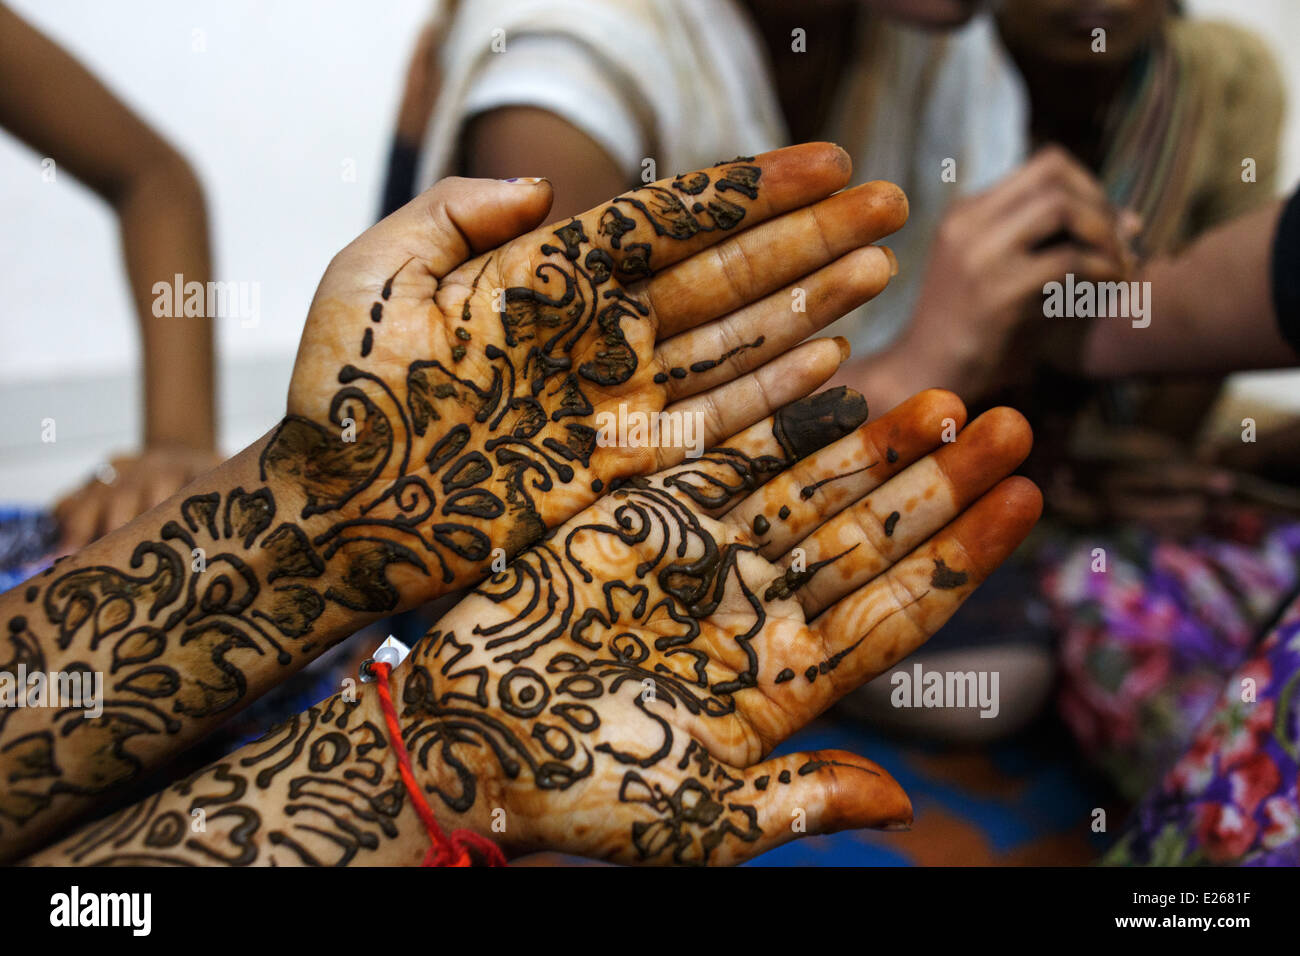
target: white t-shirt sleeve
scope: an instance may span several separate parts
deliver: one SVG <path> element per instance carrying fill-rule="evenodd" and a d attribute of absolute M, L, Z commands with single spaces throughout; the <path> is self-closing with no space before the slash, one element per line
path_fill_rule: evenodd
<path fill-rule="evenodd" d="M 630 90 L 582 42 L 559 34 L 513 37 L 506 51 L 485 56 L 468 85 L 461 112 L 460 126 L 474 116 L 507 106 L 525 106 L 546 110 L 564 119 L 598 143 L 631 179 L 640 173 L 641 164 L 649 148 L 644 131 L 628 99 Z"/>

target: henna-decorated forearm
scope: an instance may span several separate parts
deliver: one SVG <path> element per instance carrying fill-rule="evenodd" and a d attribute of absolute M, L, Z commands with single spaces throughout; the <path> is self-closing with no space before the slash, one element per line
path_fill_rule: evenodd
<path fill-rule="evenodd" d="M 264 440 L 181 492 L 170 501 L 0 597 L 6 639 L 0 650 L 0 837 L 0 853 L 8 858 L 30 847 L 106 793 L 139 777 L 375 615 L 396 605 L 396 593 L 365 550 L 343 547 L 330 554 L 312 542 L 313 530 L 294 491 L 261 482 L 258 461 Z"/>
<path fill-rule="evenodd" d="M 1005 409 L 988 414 L 938 450 L 943 430 L 960 428 L 965 412 L 951 394 L 927 393 L 794 465 L 795 459 L 847 432 L 866 415 L 861 400 L 840 390 L 804 401 L 691 463 L 625 482 L 518 558 L 451 610 L 391 676 L 403 739 L 420 786 L 445 829 L 468 828 L 497 840 L 510 854 L 548 848 L 632 863 L 727 863 L 744 859 L 798 835 L 851 826 L 903 826 L 911 819 L 907 797 L 882 767 L 855 755 L 830 750 L 763 760 L 769 750 L 847 691 L 895 663 L 936 629 L 1021 538 L 1037 515 L 1038 495 L 1026 481 L 997 481 L 1022 459 L 1029 442 L 1023 419 Z M 336 696 L 153 799 L 87 829 L 32 859 L 40 863 L 418 863 L 428 845 L 402 782 L 372 687 L 352 702 Z"/>
<path fill-rule="evenodd" d="M 767 414 L 770 402 L 804 393 L 826 379 L 842 356 L 831 342 L 811 343 L 783 355 L 799 338 L 877 292 L 889 278 L 888 258 L 879 250 L 857 247 L 901 225 L 907 207 L 896 187 L 872 183 L 753 230 L 744 256 L 772 255 L 770 267 L 739 280 L 728 271 L 741 248 L 691 258 L 728 234 L 822 196 L 847 174 L 837 150 L 817 145 L 736 161 L 634 191 L 567 223 L 542 228 L 471 259 L 475 245 L 490 245 L 546 211 L 542 194 L 510 213 L 502 189 L 527 197 L 536 186 L 444 183 L 359 239 L 334 260 L 313 300 L 290 389 L 287 417 L 267 439 L 153 512 L 0 601 L 11 639 L 13 669 L 103 674 L 105 714 L 90 719 L 74 708 L 0 710 L 0 855 L 27 850 L 90 806 L 92 799 L 140 775 L 369 619 L 476 582 L 595 500 L 612 480 L 682 460 L 683 448 L 629 448 L 598 441 L 599 414 L 655 414 L 670 404 L 675 414 L 709 417 L 708 442 Z M 803 324 L 789 322 L 791 295 L 779 286 L 803 276 L 809 305 Z M 741 348 L 719 344 L 745 327 L 757 330 Z M 729 380 L 780 355 L 745 380 Z"/>
<path fill-rule="evenodd" d="M 645 679 L 655 683 L 660 700 L 717 717 L 734 711 L 733 693 L 755 683 L 757 657 L 748 651 L 745 668 L 735 674 L 693 644 L 701 635 L 700 620 L 712 616 L 732 588 L 759 607 L 736 565 L 745 548 L 721 547 L 694 511 L 722 508 L 814 449 L 846 433 L 865 418 L 865 404 L 840 390 L 784 409 L 773 421 L 771 455 L 720 448 L 661 482 L 686 496 L 686 502 L 636 477 L 552 538 L 520 555 L 509 568 L 451 611 L 396 677 L 404 739 L 436 808 L 452 829 L 467 824 L 491 833 L 505 808 L 490 781 L 501 771 L 545 791 L 564 790 L 592 775 L 598 761 L 640 767 L 626 775 L 619 799 L 638 800 L 651 790 L 652 767 L 678 751 L 668 723 L 651 715 L 644 729 L 651 753 L 635 757 L 600 738 L 600 709 L 619 696 L 636 700 Z M 416 863 L 424 853 L 423 830 L 403 788 L 373 688 L 363 686 L 357 695 L 336 695 L 206 769 L 144 802 L 86 828 L 33 860 L 95 865 L 176 863 L 287 864 Z M 662 538 L 654 558 L 636 566 L 603 567 L 598 580 L 587 565 L 603 557 L 598 541 L 604 536 L 628 544 Z M 678 633 L 660 639 L 672 667 L 643 668 L 648 653 L 631 630 L 665 614 L 677 623 Z M 723 779 L 697 744 L 681 759 L 700 775 L 693 785 L 712 792 Z M 764 627 L 762 610 L 746 632 L 730 638 L 742 647 Z M 575 540 L 595 535 L 597 547 L 583 558 L 574 553 Z M 496 680 L 492 664 L 470 664 L 484 653 L 509 670 Z M 500 762 L 491 772 L 479 765 L 484 759 Z M 687 550 L 700 550 L 698 558 L 681 560 Z M 677 863 L 693 856 L 679 849 Z"/>
<path fill-rule="evenodd" d="M 427 848 L 422 825 L 403 786 L 373 687 L 363 685 L 354 700 L 337 695 L 283 723 L 258 740 L 146 800 L 108 816 L 30 858 L 31 863 L 49 865 L 343 865 L 351 863 L 417 865 Z"/>

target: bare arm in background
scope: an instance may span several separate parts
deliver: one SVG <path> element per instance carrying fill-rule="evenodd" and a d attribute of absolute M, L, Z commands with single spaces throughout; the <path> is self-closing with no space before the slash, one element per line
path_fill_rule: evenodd
<path fill-rule="evenodd" d="M 214 463 L 215 428 L 212 323 L 207 317 L 154 317 L 152 285 L 181 273 L 187 281 L 207 282 L 211 276 L 207 215 L 200 184 L 186 160 L 68 53 L 5 7 L 0 6 L 0 124 L 37 152 L 47 156 L 110 204 L 118 217 L 124 256 L 141 333 L 145 399 L 144 456 L 116 459 L 117 478 L 112 485 L 94 482 L 62 502 L 59 509 L 67 545 L 79 547 L 156 505 Z"/>
<path fill-rule="evenodd" d="M 1153 316 L 1149 327 L 1135 328 L 1130 322 L 1099 320 L 1093 324 L 1081 357 L 1086 375 L 1102 378 L 1145 373 L 1197 373 L 1285 367 L 1300 360 L 1280 332 L 1272 295 L 1272 252 L 1282 205 L 1279 201 L 1213 229 L 1178 256 L 1153 260 L 1139 278 L 1151 282 L 1150 301 Z"/>

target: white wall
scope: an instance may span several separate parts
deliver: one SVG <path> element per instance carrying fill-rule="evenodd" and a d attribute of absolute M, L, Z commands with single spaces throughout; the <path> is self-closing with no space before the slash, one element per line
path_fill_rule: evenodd
<path fill-rule="evenodd" d="M 316 283 L 330 256 L 372 221 L 377 204 L 388 138 L 406 58 L 430 0 L 284 0 L 258 3 L 252 0 L 8 0 L 14 8 L 74 53 L 190 157 L 207 189 L 214 230 L 217 278 L 261 284 L 261 322 L 247 330 L 235 319 L 220 322 L 222 438 L 226 450 L 237 449 L 274 423 L 280 410 L 301 322 Z M 138 430 L 135 327 L 112 218 L 105 206 L 65 175 L 43 183 L 39 157 L 0 132 L 0 289 L 4 289 L 0 364 L 0 501 L 47 502 L 54 491 L 77 482 L 111 452 L 132 446 Z M 1295 0 L 1193 0 L 1193 10 L 1245 20 L 1269 37 L 1288 73 L 1293 98 L 1300 103 L 1300 59 L 1281 45 L 1300 36 L 1300 3 Z M 1285 182 L 1300 180 L 1300 127 L 1293 111 L 1288 131 Z M 1268 396 L 1300 395 L 1295 377 L 1274 377 L 1252 387 Z M 58 443 L 40 443 L 40 421 L 49 416 L 58 422 Z M 355 181 L 344 181 L 344 162 L 355 163 Z"/>

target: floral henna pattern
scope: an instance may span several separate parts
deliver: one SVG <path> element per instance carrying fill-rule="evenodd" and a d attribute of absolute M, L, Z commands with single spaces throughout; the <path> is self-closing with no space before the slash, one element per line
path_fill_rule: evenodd
<path fill-rule="evenodd" d="M 597 404 L 615 401 L 657 412 L 667 392 L 650 378 L 654 332 L 632 328 L 656 321 L 633 284 L 652 273 L 654 243 L 738 226 L 746 211 L 721 193 L 757 197 L 760 169 L 740 161 L 668 189 L 649 185 L 605 206 L 594 240 L 581 219 L 516 240 L 438 279 L 409 257 L 363 302 L 315 304 L 358 332 L 350 356 L 320 345 L 312 336 L 337 334 L 337 323 L 310 317 L 286 416 L 259 453 L 260 486 L 193 494 L 132 554 L 129 567 L 52 568 L 24 589 L 24 612 L 10 617 L 0 663 L 6 671 L 104 672 L 104 714 L 93 720 L 70 708 L 39 729 L 0 708 L 0 838 L 34 821 L 62 795 L 92 796 L 140 777 L 171 739 L 219 719 L 356 628 L 321 627 L 329 608 L 375 616 L 482 578 L 496 551 L 518 554 L 598 496 L 606 483 L 637 467 L 634 458 L 597 448 L 592 416 Z M 321 417 L 301 414 L 320 380 L 338 383 Z M 412 359 L 412 323 L 446 332 Z M 407 569 L 405 592 L 392 579 L 396 567 Z"/>
<path fill-rule="evenodd" d="M 496 547 L 511 557 L 541 538 L 547 529 L 593 501 L 607 483 L 636 467 L 633 456 L 603 454 L 598 446 L 594 415 L 600 405 L 618 402 L 651 414 L 663 409 L 665 380 L 651 371 L 655 318 L 635 284 L 653 274 L 654 244 L 738 227 L 745 217 L 745 206 L 725 196 L 756 199 L 762 170 L 745 160 L 665 185 L 649 185 L 613 200 L 604 209 L 550 229 L 541 240 L 528 236 L 468 263 L 440 282 L 411 260 L 401 264 L 370 303 L 355 354 L 344 361 L 324 421 L 291 413 L 262 454 L 263 477 L 283 479 L 302 490 L 307 502 L 301 517 L 317 527 L 311 539 L 327 559 L 348 543 L 363 549 L 373 565 L 406 564 L 446 585 L 483 575 Z M 425 312 L 431 300 L 445 318 L 449 333 L 427 354 L 412 360 L 405 348 L 384 349 L 385 323 L 406 323 L 413 308 Z"/>
<path fill-rule="evenodd" d="M 475 621 L 469 629 L 436 629 L 415 649 L 399 684 L 403 733 L 414 763 L 426 772 L 430 791 L 447 809 L 470 817 L 483 812 L 483 780 L 504 780 L 505 786 L 573 794 L 568 810 L 580 815 L 591 792 L 604 794 L 611 785 L 630 812 L 630 830 L 611 856 L 643 862 L 707 863 L 724 838 L 752 841 L 762 835 L 754 802 L 766 789 L 790 784 L 790 773 L 748 783 L 700 742 L 745 739 L 748 731 L 738 700 L 777 676 L 778 668 L 764 665 L 756 640 L 774 625 L 762 584 L 777 574 L 749 539 L 728 537 L 708 515 L 806 452 L 802 444 L 822 445 L 827 434 L 789 435 L 780 415 L 775 429 L 784 454 L 757 458 L 724 447 L 660 477 L 629 480 L 482 585 L 447 621 Z M 844 400 L 834 392 L 805 403 L 816 406 Z M 751 744 L 736 755 L 751 762 L 761 755 Z M 850 418 L 828 426 L 841 435 L 856 423 Z"/>
<path fill-rule="evenodd" d="M 771 455 L 751 455 L 726 446 L 650 479 L 633 477 L 523 554 L 444 617 L 445 625 L 427 635 L 393 677 L 404 744 L 436 808 L 488 833 L 492 814 L 503 809 L 518 827 L 538 826 L 526 809 L 542 794 L 550 800 L 541 825 L 617 805 L 614 823 L 574 849 L 631 862 L 694 864 L 712 863 L 724 842 L 751 844 L 764 836 L 757 802 L 829 763 L 815 761 L 753 780 L 710 754 L 745 725 L 738 703 L 781 668 L 764 660 L 756 639 L 790 611 L 771 615 L 760 585 L 776 573 L 747 538 L 728 534 L 707 512 L 725 507 L 807 453 L 849 432 L 867 416 L 861 399 L 839 388 L 788 407 L 774 418 Z M 375 711 L 336 696 L 132 812 L 87 829 L 47 859 L 91 863 L 348 863 L 398 837 L 397 822 L 406 798 Z M 207 815 L 208 833 L 196 837 L 176 824 L 199 811 Z M 876 775 L 872 768 L 843 763 L 844 771 Z M 738 762 L 761 756 L 753 748 L 737 754 Z"/>

